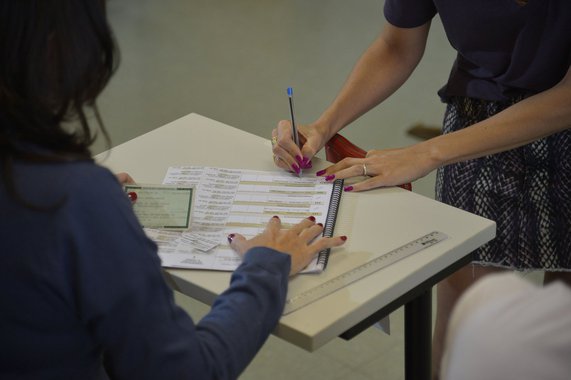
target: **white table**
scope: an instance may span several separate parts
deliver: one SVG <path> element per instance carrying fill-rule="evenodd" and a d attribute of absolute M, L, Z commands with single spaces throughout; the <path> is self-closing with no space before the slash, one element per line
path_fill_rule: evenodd
<path fill-rule="evenodd" d="M 443 232 L 450 237 L 446 240 L 360 280 L 282 318 L 273 333 L 277 336 L 310 352 L 339 336 L 351 337 L 405 303 L 406 377 L 417 379 L 425 378 L 430 370 L 430 337 L 431 333 L 430 290 L 433 285 L 452 272 L 470 261 L 468 253 L 495 237 L 495 222 L 485 219 L 399 188 L 385 188 L 362 193 L 343 193 L 335 231 L 336 235 L 346 235 L 350 237 L 344 247 L 332 251 L 326 271 L 319 275 L 300 275 L 290 280 L 290 290 L 299 292 L 324 282 L 404 244 L 435 230 Z M 96 157 L 99 162 L 115 171 L 127 171 L 140 183 L 161 183 L 169 166 L 192 165 L 263 170 L 275 170 L 271 158 L 271 148 L 268 140 L 248 133 L 196 114 L 191 114 L 118 146 Z M 171 285 L 177 290 L 209 305 L 229 285 L 230 273 L 194 270 L 169 269 Z M 328 165 L 325 161 L 315 159 L 310 175 Z"/>

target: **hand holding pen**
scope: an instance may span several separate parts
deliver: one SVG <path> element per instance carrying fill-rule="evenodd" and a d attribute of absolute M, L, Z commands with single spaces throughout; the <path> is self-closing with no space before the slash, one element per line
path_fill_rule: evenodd
<path fill-rule="evenodd" d="M 274 157 L 274 162 L 276 166 L 300 175 L 303 169 L 312 169 L 312 164 L 311 159 L 325 144 L 327 140 L 320 130 L 313 125 L 300 125 L 295 122 L 293 107 L 293 90 L 288 87 L 288 96 L 291 121 L 285 120 L 281 120 L 276 128 L 272 131 L 272 149 Z"/>

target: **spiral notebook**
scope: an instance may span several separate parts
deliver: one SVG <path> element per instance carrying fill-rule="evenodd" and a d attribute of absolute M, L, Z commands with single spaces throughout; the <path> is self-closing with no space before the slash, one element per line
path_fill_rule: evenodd
<path fill-rule="evenodd" d="M 168 267 L 232 271 L 240 264 L 241 259 L 230 247 L 227 240 L 228 233 L 238 233 L 250 238 L 262 232 L 270 218 L 275 215 L 279 216 L 284 227 L 291 226 L 312 215 L 316 218 L 316 222 L 324 225 L 323 236 L 333 236 L 334 229 L 341 198 L 343 181 L 326 182 L 323 178 L 314 176 L 300 177 L 281 171 L 261 171 L 191 166 L 170 167 L 162 184 L 192 186 L 196 189 L 190 227 L 187 231 L 175 231 L 156 229 L 145 229 L 147 235 L 157 243 L 163 267 Z M 318 254 L 311 264 L 302 272 L 306 273 L 318 273 L 324 270 L 328 263 L 329 250 L 324 250 Z"/>

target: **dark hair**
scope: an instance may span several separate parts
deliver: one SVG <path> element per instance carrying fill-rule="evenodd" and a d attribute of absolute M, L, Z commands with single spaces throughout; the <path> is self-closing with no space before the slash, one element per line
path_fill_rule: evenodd
<path fill-rule="evenodd" d="M 104 0 L 0 0 L 0 162 L 6 184 L 13 190 L 11 175 L 11 162 L 15 158 L 40 162 L 48 162 L 91 158 L 90 148 L 97 134 L 90 129 L 85 110 L 91 108 L 108 145 L 109 140 L 96 107 L 95 100 L 108 82 L 117 65 L 118 55 L 113 35 L 107 21 Z M 68 122 L 78 122 L 75 128 L 70 128 Z M 29 149 L 30 144 L 41 149 Z"/>

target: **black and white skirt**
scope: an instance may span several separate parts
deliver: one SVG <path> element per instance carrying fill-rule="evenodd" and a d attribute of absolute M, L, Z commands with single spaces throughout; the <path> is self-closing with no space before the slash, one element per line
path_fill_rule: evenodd
<path fill-rule="evenodd" d="M 571 271 L 571 130 L 564 131 L 512 150 L 443 167 L 438 170 L 436 181 L 436 196 L 437 200 L 495 221 L 497 225 L 496 239 L 474 252 L 474 262 L 478 264 L 521 270 Z M 449 133 L 469 126 L 494 115 L 517 101 L 510 103 L 485 101 L 467 98 L 452 98 L 448 103 L 443 125 L 443 133 Z"/>

